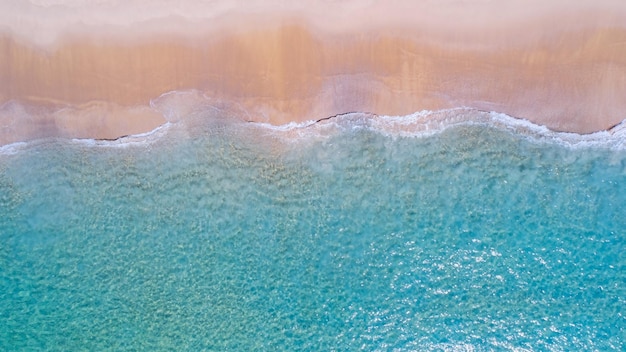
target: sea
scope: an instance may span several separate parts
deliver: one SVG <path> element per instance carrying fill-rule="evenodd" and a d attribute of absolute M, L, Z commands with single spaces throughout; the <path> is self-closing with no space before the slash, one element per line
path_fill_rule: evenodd
<path fill-rule="evenodd" d="M 0 351 L 126 351 L 624 351 L 626 347 L 626 125 L 589 135 L 561 133 L 498 113 L 461 108 L 396 116 L 350 113 L 316 121 L 276 126 L 239 120 L 220 108 L 198 108 L 148 134 L 107 141 L 49 138 L 0 148 Z"/>

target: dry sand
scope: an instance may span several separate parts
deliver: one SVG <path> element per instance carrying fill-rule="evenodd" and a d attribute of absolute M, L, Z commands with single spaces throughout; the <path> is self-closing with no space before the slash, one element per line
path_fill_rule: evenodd
<path fill-rule="evenodd" d="M 437 7 L 423 0 L 422 13 L 411 15 L 410 10 L 421 8 L 410 1 L 397 1 L 390 7 L 381 2 L 348 1 L 322 21 L 318 15 L 333 9 L 330 1 L 327 10 L 321 5 L 275 10 L 257 3 L 247 12 L 227 8 L 210 20 L 172 17 L 117 24 L 79 25 L 50 34 L 56 23 L 41 24 L 50 31 L 43 38 L 16 25 L 0 34 L 0 114 L 0 144 L 49 136 L 111 138 L 148 131 L 163 123 L 166 119 L 148 103 L 167 91 L 195 89 L 224 104 L 239 107 L 243 119 L 281 124 L 292 121 L 314 120 L 353 110 L 388 115 L 403 115 L 425 109 L 431 110 L 463 106 L 501 112 L 558 130 L 586 133 L 610 128 L 626 118 L 626 26 L 625 6 L 613 1 L 599 1 L 603 6 L 566 8 L 553 7 L 530 11 L 519 0 L 509 1 L 510 7 L 493 9 L 496 4 L 486 1 Z"/>

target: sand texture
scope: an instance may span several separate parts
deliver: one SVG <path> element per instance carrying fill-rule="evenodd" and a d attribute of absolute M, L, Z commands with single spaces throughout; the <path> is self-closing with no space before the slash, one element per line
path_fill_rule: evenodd
<path fill-rule="evenodd" d="M 250 15 L 227 17 L 188 34 L 181 30 L 155 32 L 77 31 L 60 35 L 50 44 L 40 45 L 8 32 L 0 36 L 0 126 L 0 144 L 49 136 L 92 138 L 111 138 L 148 131 L 165 122 L 162 112 L 150 107 L 150 101 L 170 91 L 197 90 L 220 104 L 238 107 L 241 119 L 281 124 L 292 121 L 314 120 L 346 112 L 359 111 L 387 115 L 403 115 L 426 109 L 432 110 L 462 106 L 501 112 L 558 130 L 586 133 L 610 128 L 626 118 L 626 30 L 615 23 L 621 12 L 595 14 L 596 21 L 586 26 L 580 24 L 585 14 L 573 11 L 559 19 L 564 29 L 555 28 L 552 16 L 529 15 L 516 25 L 501 24 L 460 31 L 436 30 L 399 21 L 396 25 L 376 22 L 368 27 L 366 22 L 346 28 L 323 28 L 319 22 L 306 20 L 306 15 L 296 11 L 288 15 L 275 15 L 273 20 L 254 21 Z"/>

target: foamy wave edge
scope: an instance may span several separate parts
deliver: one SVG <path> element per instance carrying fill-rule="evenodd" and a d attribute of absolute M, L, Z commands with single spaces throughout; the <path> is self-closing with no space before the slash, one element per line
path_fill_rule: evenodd
<path fill-rule="evenodd" d="M 28 141 L 22 141 L 0 146 L 0 155 L 14 155 L 33 147 L 54 142 L 62 142 L 89 147 L 112 148 L 125 148 L 133 146 L 148 146 L 159 140 L 166 135 L 173 123 L 167 122 L 151 131 L 143 133 L 124 136 L 114 139 L 69 138 L 57 137 L 49 137 Z"/>
<path fill-rule="evenodd" d="M 79 144 L 91 147 L 125 148 L 132 146 L 145 146 L 151 144 L 166 135 L 168 130 L 172 127 L 172 122 L 166 122 L 151 131 L 143 133 L 124 136 L 110 140 L 104 139 L 97 139 L 75 138 L 68 140 L 72 143 Z"/>
<path fill-rule="evenodd" d="M 381 134 L 391 138 L 422 138 L 436 135 L 450 128 L 469 125 L 481 125 L 509 132 L 526 138 L 532 142 L 556 144 L 572 149 L 587 148 L 598 148 L 614 150 L 626 150 L 626 120 L 608 130 L 585 134 L 553 131 L 545 126 L 535 124 L 527 120 L 513 117 L 503 113 L 461 107 L 434 111 L 425 110 L 402 116 L 391 116 L 366 113 L 352 112 L 318 120 L 299 123 L 291 123 L 277 126 L 265 123 L 253 123 L 259 126 L 280 133 L 305 137 L 312 135 L 322 136 L 327 135 L 332 131 L 342 131 L 358 129 L 367 129 Z"/>
<path fill-rule="evenodd" d="M 270 133 L 275 138 L 294 141 L 319 137 L 323 138 L 343 132 L 362 129 L 370 130 L 390 138 L 424 138 L 439 134 L 450 128 L 471 125 L 480 125 L 505 131 L 521 136 L 532 142 L 554 144 L 574 149 L 587 148 L 596 148 L 614 150 L 626 150 L 626 120 L 608 130 L 585 134 L 553 131 L 544 126 L 535 124 L 527 120 L 513 117 L 503 113 L 462 107 L 435 111 L 425 110 L 402 116 L 391 116 L 362 112 L 350 112 L 320 119 L 276 125 L 260 122 L 248 122 L 240 127 L 253 126 Z M 34 146 L 53 141 L 63 141 L 88 147 L 120 148 L 148 146 L 168 135 L 171 127 L 185 122 L 187 118 L 181 118 L 177 121 L 169 121 L 149 132 L 121 137 L 112 140 L 71 138 L 65 139 L 59 137 L 17 142 L 0 146 L 0 155 L 13 155 Z M 196 110 L 193 115 L 197 116 L 203 114 Z"/>

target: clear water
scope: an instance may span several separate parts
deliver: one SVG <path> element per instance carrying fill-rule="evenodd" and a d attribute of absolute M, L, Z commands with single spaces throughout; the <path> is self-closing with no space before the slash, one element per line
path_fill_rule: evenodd
<path fill-rule="evenodd" d="M 175 127 L 154 141 L 124 147 L 57 140 L 40 141 L 11 154 L 0 155 L 0 350 L 339 350 L 555 350 L 624 350 L 626 346 L 626 152 L 604 148 L 569 148 L 480 124 L 451 127 L 427 137 L 398 137 L 354 125 L 318 136 L 296 137 L 251 124 L 225 123 L 219 119 Z"/>

